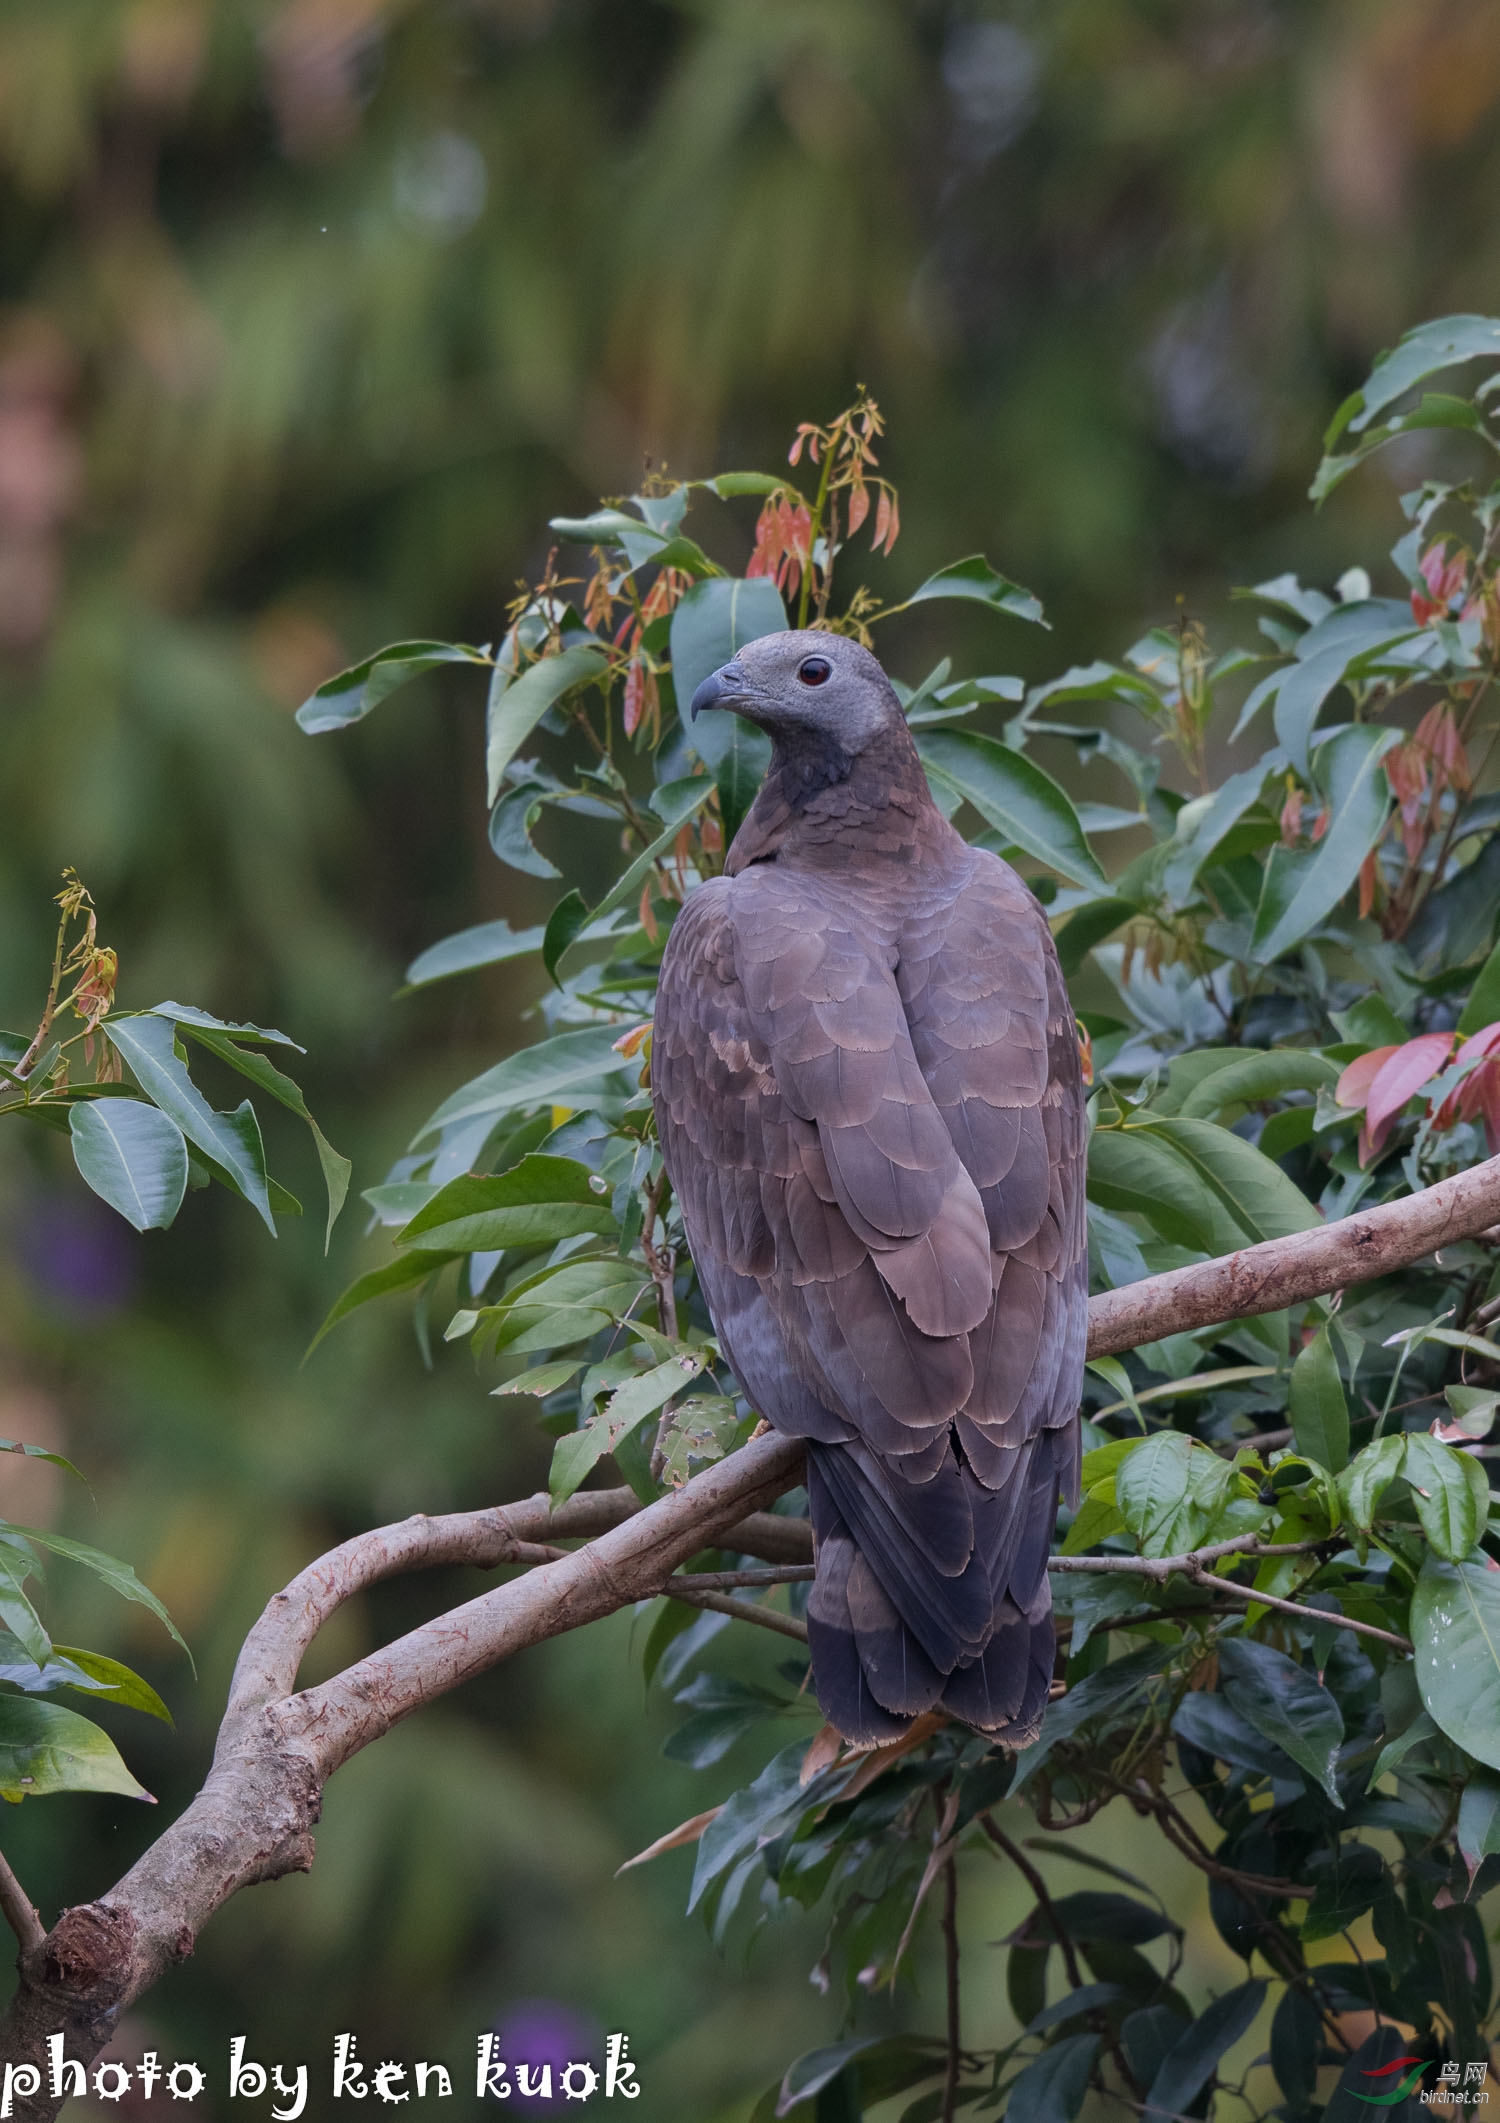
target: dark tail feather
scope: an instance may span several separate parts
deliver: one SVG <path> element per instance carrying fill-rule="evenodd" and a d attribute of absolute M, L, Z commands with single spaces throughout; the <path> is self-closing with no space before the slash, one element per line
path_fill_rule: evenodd
<path fill-rule="evenodd" d="M 1055 1649 L 1045 1564 L 1060 1486 L 1050 1433 L 1019 1447 L 1002 1487 L 990 1491 L 956 1455 L 934 1478 L 917 1483 L 861 1445 L 809 1445 L 808 1484 L 819 1570 L 807 1608 L 817 1697 L 830 1721 L 853 1742 L 866 1745 L 897 1736 L 914 1717 L 940 1703 L 963 1722 L 1016 1746 L 1033 1737 L 1047 1699 Z"/>

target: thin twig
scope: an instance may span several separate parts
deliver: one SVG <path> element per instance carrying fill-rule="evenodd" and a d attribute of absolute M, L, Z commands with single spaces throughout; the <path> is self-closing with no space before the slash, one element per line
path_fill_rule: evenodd
<path fill-rule="evenodd" d="M 1263 1544 L 1257 1535 L 1247 1534 L 1197 1550 L 1163 1558 L 1129 1556 L 1049 1557 L 1048 1571 L 1063 1573 L 1076 1572 L 1141 1576 L 1153 1582 L 1164 1583 L 1173 1575 L 1187 1574 L 1225 1556 L 1240 1555 L 1253 1559 L 1311 1553 L 1330 1546 L 1328 1539 L 1280 1544 Z M 1214 1579 L 1216 1587 L 1228 1581 Z"/>
<path fill-rule="evenodd" d="M 1405 1654 L 1413 1653 L 1414 1647 L 1409 1638 L 1359 1620 L 1354 1617 L 1308 1607 L 1253 1588 L 1241 1586 L 1234 1580 L 1220 1577 L 1200 1567 L 1189 1567 L 1184 1573 L 1190 1580 L 1220 1592 L 1229 1598 L 1250 1605 L 1258 1604 L 1288 1614 L 1305 1623 L 1325 1623 L 1377 1641 Z"/>
<path fill-rule="evenodd" d="M 696 1588 L 719 1591 L 740 1587 L 763 1587 L 812 1581 L 816 1573 L 811 1563 L 772 1568 L 717 1572 L 693 1573 L 687 1581 Z M 669 1581 L 673 1586 L 684 1581 L 679 1577 Z"/>
<path fill-rule="evenodd" d="M 758 1625 L 806 1644 L 808 1640 L 806 1625 L 799 1620 L 751 1602 L 738 1600 L 709 1589 L 699 1590 L 693 1577 L 674 1576 L 659 1589 L 665 1596 Z"/>
<path fill-rule="evenodd" d="M 23 1954 L 33 1951 L 47 1937 L 47 1929 L 4 1855 L 0 1852 L 0 1910 L 16 1937 Z"/>

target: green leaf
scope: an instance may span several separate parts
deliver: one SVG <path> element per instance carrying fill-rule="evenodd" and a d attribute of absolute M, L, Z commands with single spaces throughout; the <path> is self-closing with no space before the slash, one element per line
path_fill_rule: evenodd
<path fill-rule="evenodd" d="M 39 1567 L 23 1539 L 11 1538 L 17 1530 L 7 1524 L 0 1540 L 0 1620 L 39 1670 L 44 1669 L 54 1650 L 50 1638 L 24 1588 L 26 1581 Z"/>
<path fill-rule="evenodd" d="M 1352 724 L 1327 742 L 1318 758 L 1332 813 L 1328 830 L 1309 857 L 1284 849 L 1271 850 L 1249 950 L 1254 961 L 1266 965 L 1290 950 L 1327 918 L 1355 883 L 1363 861 L 1383 832 L 1391 801 L 1381 758 L 1399 736 L 1397 730 Z"/>
<path fill-rule="evenodd" d="M 423 1282 L 433 1275 L 440 1264 L 429 1253 L 416 1252 L 399 1257 L 361 1276 L 345 1290 L 328 1312 L 308 1346 L 309 1356 L 335 1325 L 366 1303 L 376 1298 Z"/>
<path fill-rule="evenodd" d="M 1469 1454 L 1437 1440 L 1425 1431 L 1408 1433 L 1402 1473 L 1412 1488 L 1414 1506 L 1432 1549 L 1446 1561 L 1460 1563 L 1471 1553 L 1484 1529 L 1489 1507 L 1489 1485 L 1483 1469 Z"/>
<path fill-rule="evenodd" d="M 1285 1048 L 1246 1053 L 1214 1070 L 1194 1087 L 1177 1110 L 1186 1119 L 1212 1119 L 1231 1106 L 1256 1104 L 1280 1096 L 1292 1089 L 1316 1090 L 1323 1085 L 1336 1083 L 1340 1072 L 1337 1064 L 1310 1050 Z"/>
<path fill-rule="evenodd" d="M 8 1530 L 87 1569 L 124 1600 L 144 1606 L 161 1622 L 173 1640 L 186 1653 L 188 1646 L 162 1602 L 141 1582 L 128 1564 L 88 1545 L 48 1530 L 12 1524 Z"/>
<path fill-rule="evenodd" d="M 132 1070 L 147 1097 L 175 1122 L 183 1135 L 228 1175 L 230 1184 L 258 1211 L 269 1230 L 275 1235 L 263 1149 L 248 1100 L 234 1115 L 215 1112 L 197 1089 L 176 1052 L 176 1034 L 172 1021 L 154 1014 L 109 1018 L 103 1028 L 108 1039 Z"/>
<path fill-rule="evenodd" d="M 710 580 L 696 584 L 675 607 L 669 631 L 674 691 L 691 746 L 713 774 L 718 789 L 726 846 L 732 841 L 770 762 L 770 741 L 766 734 L 732 712 L 714 712 L 687 725 L 688 708 L 697 686 L 751 640 L 787 629 L 787 615 L 780 595 L 768 578 Z"/>
<path fill-rule="evenodd" d="M 176 1123 L 153 1105 L 137 1099 L 112 1099 L 71 1105 L 68 1118 L 75 1164 L 90 1187 L 140 1231 L 169 1226 L 179 1209 L 186 1190 L 188 1167 L 186 1143 Z"/>
<path fill-rule="evenodd" d="M 515 932 L 504 919 L 474 925 L 437 942 L 418 955 L 406 969 L 402 992 L 407 992 L 462 973 L 528 956 L 542 950 L 546 932 L 540 925 Z M 619 925 L 613 918 L 587 924 L 573 941 L 595 941 L 617 933 Z"/>
<path fill-rule="evenodd" d="M 493 1336 L 496 1349 L 514 1349 L 517 1353 L 565 1346 L 588 1338 L 633 1309 L 649 1279 L 644 1266 L 614 1257 L 607 1259 L 571 1260 L 543 1271 L 508 1294 L 499 1304 L 480 1309 L 478 1330 Z"/>
<path fill-rule="evenodd" d="M 1486 1856 L 1500 1853 L 1500 1776 L 1481 1769 L 1470 1778 L 1463 1791 L 1457 1823 L 1457 1841 L 1468 1871 L 1471 1886 L 1481 1863 Z"/>
<path fill-rule="evenodd" d="M 1354 1841 L 1337 1847 L 1332 1862 L 1321 1869 L 1299 1934 L 1304 1944 L 1339 1935 L 1375 1904 L 1388 1884 L 1385 1865 L 1377 1852 Z"/>
<path fill-rule="evenodd" d="M 1362 1449 L 1339 1475 L 1338 1489 L 1343 1508 L 1349 1520 L 1364 1532 L 1370 1531 L 1380 1498 L 1400 1472 L 1407 1447 L 1404 1435 L 1394 1434 L 1376 1439 Z"/>
<path fill-rule="evenodd" d="M 1245 1230 L 1224 1204 L 1220 1196 L 1156 1127 L 1095 1128 L 1088 1147 L 1088 1198 L 1106 1209 L 1140 1214 L 1166 1241 L 1216 1256 L 1232 1253 L 1245 1243 Z"/>
<path fill-rule="evenodd" d="M 1242 1137 L 1211 1122 L 1182 1117 L 1150 1118 L 1139 1124 L 1140 1131 L 1166 1143 L 1214 1194 L 1245 1234 L 1255 1241 L 1278 1238 L 1322 1225 L 1318 1210 L 1278 1166 Z"/>
<path fill-rule="evenodd" d="M 1466 1038 L 1500 1019 L 1500 944 L 1497 944 L 1479 970 L 1456 1028 L 1460 1038 Z"/>
<path fill-rule="evenodd" d="M 765 496 L 780 492 L 796 493 L 797 489 L 782 477 L 759 472 L 726 472 L 705 480 L 700 484 L 720 498 L 733 498 L 743 496 Z"/>
<path fill-rule="evenodd" d="M 196 1007 L 165 1001 L 153 1006 L 147 1015 L 164 1017 L 184 1027 L 216 1032 L 243 1043 L 281 1045 L 303 1054 L 306 1050 L 285 1033 L 245 1022 L 226 1021 Z"/>
<path fill-rule="evenodd" d="M 1032 593 L 997 572 L 983 555 L 973 555 L 945 567 L 931 576 L 894 611 L 935 599 L 960 599 L 980 602 L 992 610 L 1047 626 L 1041 603 Z"/>
<path fill-rule="evenodd" d="M 622 906 L 633 906 L 657 861 L 670 850 L 682 829 L 702 808 L 716 785 L 704 775 L 680 779 L 658 789 L 652 799 L 653 807 L 664 822 L 663 828 L 616 881 L 593 911 L 595 919 L 607 916 Z M 552 924 L 547 925 L 550 937 Z"/>
<path fill-rule="evenodd" d="M 345 1200 L 352 1171 L 352 1162 L 332 1147 L 308 1109 L 302 1091 L 295 1081 L 274 1067 L 266 1057 L 238 1046 L 226 1028 L 211 1028 L 200 1021 L 178 1017 L 188 1034 L 303 1120 L 313 1137 L 327 1196 L 325 1254 Z"/>
<path fill-rule="evenodd" d="M 1315 1777 L 1335 1805 L 1341 1807 L 1335 1776 L 1338 1752 L 1344 1737 L 1344 1726 L 1338 1703 L 1304 1668 L 1274 1648 L 1246 1637 L 1222 1639 L 1219 1648 L 1223 1693 L 1233 1709 L 1262 1736 L 1274 1742 L 1299 1765 Z"/>
<path fill-rule="evenodd" d="M 696 583 L 674 607 L 670 627 L 670 652 L 674 691 L 684 718 L 698 686 L 749 642 L 767 635 L 787 630 L 787 615 L 781 596 L 770 578 L 716 578 Z M 717 712 L 688 726 L 689 741 L 708 767 L 717 769 L 723 750 L 732 744 L 739 719 L 728 713 Z"/>
<path fill-rule="evenodd" d="M 1336 1474 L 1348 1464 L 1349 1412 L 1337 1362 L 1327 1328 L 1322 1326 L 1298 1355 L 1292 1367 L 1289 1389 L 1289 1416 L 1297 1451 Z"/>
<path fill-rule="evenodd" d="M 497 664 L 488 702 L 486 754 L 487 802 L 493 806 L 500 792 L 505 770 L 550 707 L 569 692 L 601 677 L 608 665 L 608 653 L 603 645 L 581 643 L 540 659 L 504 684 L 500 681 L 508 676 L 508 666 Z"/>
<path fill-rule="evenodd" d="M 966 731 L 938 730 L 921 732 L 915 741 L 927 772 L 971 804 L 987 822 L 1015 845 L 1059 872 L 1073 883 L 1103 890 L 1107 881 L 1085 838 L 1073 804 L 1061 787 L 1029 758 L 979 734 Z"/>
<path fill-rule="evenodd" d="M 1161 876 L 1162 889 L 1173 902 L 1180 905 L 1188 898 L 1199 872 L 1241 817 L 1257 802 L 1266 777 L 1263 766 L 1258 765 L 1229 777 L 1216 791 L 1185 803 L 1173 823 L 1173 835 Z"/>
<path fill-rule="evenodd" d="M 1200 1541 L 1213 1515 L 1216 1500 L 1201 1497 L 1196 1479 L 1205 1458 L 1213 1459 L 1214 1467 L 1205 1471 L 1219 1478 L 1233 1475 L 1228 1465 L 1179 1432 L 1163 1431 L 1133 1443 L 1115 1472 L 1115 1500 L 1128 1528 L 1138 1536 L 1143 1554 L 1154 1558 L 1188 1551 Z"/>
<path fill-rule="evenodd" d="M 455 1123 L 556 1102 L 561 1093 L 604 1076 L 611 1076 L 629 1066 L 614 1049 L 624 1027 L 617 1026 L 590 1026 L 562 1033 L 523 1049 L 482 1074 L 446 1099 L 412 1140 L 414 1148 L 426 1138 Z"/>
<path fill-rule="evenodd" d="M 1323 441 L 1329 450 L 1343 431 L 1362 432 L 1376 415 L 1434 373 L 1476 359 L 1500 360 L 1500 320 L 1468 312 L 1424 322 L 1403 335 L 1393 350 L 1380 353 L 1365 384 L 1340 406 Z"/>
<path fill-rule="evenodd" d="M 1071 2123 L 1083 2105 L 1101 2039 L 1096 2035 L 1083 2033 L 1066 2036 L 1044 2049 L 1011 2083 L 1006 2113 L 1020 2123 Z"/>
<path fill-rule="evenodd" d="M 173 1722 L 170 1711 L 155 1690 L 140 1676 L 124 1664 L 97 1653 L 57 1644 L 54 1648 L 56 1658 L 83 1675 L 83 1682 L 71 1678 L 61 1685 L 85 1688 L 88 1693 L 121 1707 L 135 1709 L 157 1718 L 170 1726 Z M 15 1677 L 7 1671 L 6 1678 Z"/>
<path fill-rule="evenodd" d="M 545 970 L 554 983 L 558 983 L 558 968 L 565 953 L 580 936 L 588 922 L 589 909 L 580 892 L 574 887 L 552 909 L 545 927 L 541 949 Z"/>
<path fill-rule="evenodd" d="M 1258 1979 L 1248 1981 L 1214 1999 L 1168 2050 L 1150 2086 L 1145 2114 L 1148 2123 L 1163 2123 L 1163 2119 L 1184 2114 L 1210 2081 L 1221 2058 L 1252 2027 L 1265 1997 L 1266 1983 Z"/>
<path fill-rule="evenodd" d="M 412 679 L 443 664 L 489 665 L 491 659 L 479 650 L 453 643 L 415 641 L 392 644 L 321 684 L 296 712 L 296 721 L 305 733 L 316 734 L 344 728 L 362 719 L 386 697 Z"/>
<path fill-rule="evenodd" d="M 432 1253 L 455 1254 L 543 1244 L 585 1233 L 607 1234 L 616 1228 L 608 1194 L 590 1185 L 594 1175 L 577 1160 L 531 1152 L 506 1172 L 492 1176 L 461 1175 L 443 1186 L 398 1234 L 397 1243 Z"/>
<path fill-rule="evenodd" d="M 154 1803 L 150 1795 L 128 1771 L 112 1740 L 96 1724 L 59 1705 L 23 1696 L 0 1696 L 0 1798 L 15 1804 L 26 1798 L 72 1791 L 112 1793 Z"/>
<path fill-rule="evenodd" d="M 1274 720 L 1276 735 L 1299 776 L 1306 782 L 1312 779 L 1311 738 L 1319 713 L 1332 692 L 1344 682 L 1350 657 L 1348 648 L 1335 641 L 1289 666 L 1275 695 Z"/>
<path fill-rule="evenodd" d="M 1447 1562 L 1430 1553 L 1424 1562 L 1411 1603 L 1410 1633 L 1414 1641 L 1416 1677 L 1424 1706 L 1439 1728 L 1470 1755 L 1491 1768 L 1500 1769 L 1500 1572 L 1481 1564 Z"/>

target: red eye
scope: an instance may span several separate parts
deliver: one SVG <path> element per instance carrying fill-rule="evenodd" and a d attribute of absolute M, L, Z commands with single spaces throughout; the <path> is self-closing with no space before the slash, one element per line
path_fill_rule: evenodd
<path fill-rule="evenodd" d="M 816 687 L 825 683 L 831 677 L 831 665 L 825 658 L 814 656 L 804 660 L 798 668 L 797 675 L 802 684 Z"/>

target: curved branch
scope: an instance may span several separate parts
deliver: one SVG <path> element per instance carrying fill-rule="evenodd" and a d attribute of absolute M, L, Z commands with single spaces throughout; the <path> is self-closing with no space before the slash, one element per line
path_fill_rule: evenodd
<path fill-rule="evenodd" d="M 271 1602 L 243 1645 L 210 1774 L 196 1800 L 100 1901 L 67 1911 L 48 1935 L 21 1955 L 21 1982 L 0 2030 L 0 2061 L 44 2063 L 46 2038 L 62 2033 L 70 2055 L 91 2060 L 106 2046 L 120 2011 L 193 1947 L 211 1913 L 243 1886 L 310 1866 L 323 1784 L 340 1765 L 407 1716 L 518 1650 L 660 1593 L 675 1570 L 706 1548 L 722 1544 L 776 1566 L 806 1564 L 811 1549 L 807 1522 L 767 1516 L 764 1509 L 800 1476 L 800 1443 L 768 1434 L 645 1508 L 629 1490 L 582 1493 L 556 1509 L 544 1495 L 484 1512 L 415 1518 L 355 1538 L 316 1561 Z M 1283 1306 L 1387 1273 L 1500 1222 L 1500 1158 L 1423 1193 L 1314 1230 L 1107 1293 L 1090 1301 L 1089 1351 L 1093 1356 Z M 488 1568 L 533 1561 L 542 1551 L 554 1557 L 418 1628 L 313 1689 L 294 1693 L 300 1660 L 331 1613 L 370 1584 L 415 1569 L 458 1563 Z M 14 2106 L 24 2123 L 43 2123 L 57 2108 L 44 2091 Z M 557 1555 L 555 1543 L 578 1537 L 589 1545 Z"/>

